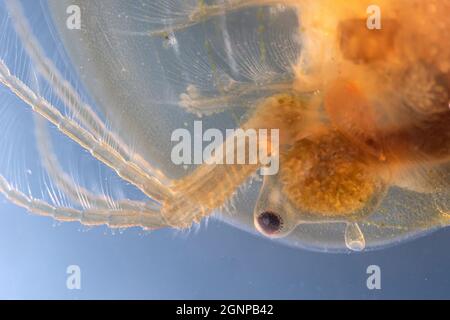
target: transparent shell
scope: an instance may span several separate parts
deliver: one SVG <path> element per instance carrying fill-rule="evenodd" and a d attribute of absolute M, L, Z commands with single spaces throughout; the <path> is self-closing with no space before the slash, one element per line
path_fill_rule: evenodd
<path fill-rule="evenodd" d="M 365 250 L 397 243 L 445 226 L 449 223 L 450 161 L 450 54 L 448 34 L 450 6 L 441 1 L 380 1 L 383 31 L 365 30 L 370 1 L 303 1 L 225 0 L 221 1 L 171 0 L 126 1 L 122 0 L 48 0 L 48 18 L 53 30 L 52 38 L 61 41 L 74 71 L 69 76 L 78 78 L 78 92 L 84 91 L 101 114 L 106 127 L 145 162 L 151 164 L 151 173 L 177 195 L 164 203 L 157 198 L 167 196 L 158 192 L 152 199 L 164 223 L 155 218 L 155 228 L 167 226 L 189 227 L 192 223 L 170 218 L 172 212 L 198 210 L 191 220 L 202 221 L 211 215 L 246 231 L 260 233 L 292 246 L 324 251 Z M 193 133 L 194 121 L 202 120 L 203 129 L 216 128 L 223 132 L 227 129 L 242 127 L 280 128 L 284 148 L 280 153 L 280 172 L 276 175 L 260 176 L 258 167 L 215 167 L 203 175 L 199 165 L 181 166 L 171 161 L 173 131 L 182 127 Z M 81 31 L 67 28 L 68 7 L 74 5 L 81 9 Z M 95 179 L 79 170 L 75 174 L 83 180 Z M 292 113 L 299 123 L 286 128 Z M 102 161 L 123 176 L 117 165 Z M 123 208 L 117 196 L 109 200 Z M 7 9 L 18 19 L 16 7 Z M 431 26 L 426 24 L 427 18 L 437 22 Z M 132 196 L 122 190 L 125 200 Z M 78 114 L 67 111 L 75 120 Z M 410 8 L 400 14 L 398 8 Z M 315 184 L 306 178 L 313 176 Z M 381 32 L 373 37 L 370 32 Z"/>

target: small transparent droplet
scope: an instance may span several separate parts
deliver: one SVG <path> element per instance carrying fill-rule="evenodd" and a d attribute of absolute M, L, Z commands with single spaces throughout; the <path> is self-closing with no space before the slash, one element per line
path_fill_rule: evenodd
<path fill-rule="evenodd" d="M 363 234 L 358 224 L 356 223 L 350 223 L 346 225 L 345 236 L 345 243 L 348 249 L 352 250 L 353 251 L 359 251 L 357 252 L 364 250 L 365 246 L 365 239 Z"/>

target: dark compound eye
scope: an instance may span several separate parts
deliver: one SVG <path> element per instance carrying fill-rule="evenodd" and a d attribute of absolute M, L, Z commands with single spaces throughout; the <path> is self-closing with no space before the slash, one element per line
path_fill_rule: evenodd
<path fill-rule="evenodd" d="M 283 222 L 280 216 L 277 214 L 273 212 L 269 211 L 265 211 L 260 214 L 257 219 L 259 225 L 262 230 L 269 235 L 275 234 L 281 230 L 283 226 Z"/>

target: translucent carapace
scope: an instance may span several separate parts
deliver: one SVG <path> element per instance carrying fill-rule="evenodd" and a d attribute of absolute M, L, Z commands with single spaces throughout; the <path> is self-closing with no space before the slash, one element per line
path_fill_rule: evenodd
<path fill-rule="evenodd" d="M 143 0 L 139 1 L 107 0 L 50 0 L 44 3 L 46 27 L 27 11 L 26 2 L 11 0 L 2 5 L 2 42 L 0 80 L 11 103 L 31 107 L 36 115 L 33 134 L 42 179 L 48 182 L 44 193 L 37 182 L 7 165 L 0 179 L 0 189 L 9 199 L 33 212 L 65 221 L 78 221 L 87 225 L 106 224 L 114 228 L 139 226 L 151 230 L 166 227 L 187 229 L 213 215 L 234 225 L 296 246 L 319 250 L 361 250 L 390 244 L 449 224 L 450 162 L 450 40 L 448 36 L 450 3 L 442 0 L 380 0 L 375 4 L 366 0 Z M 277 171 L 267 175 L 268 165 L 244 155 L 242 163 L 224 161 L 239 156 L 238 143 L 227 149 L 228 143 L 236 139 L 225 130 L 237 128 L 248 134 L 241 145 L 248 151 L 253 147 L 250 132 L 254 132 L 259 161 L 264 153 L 277 161 Z M 98 180 L 86 170 L 64 165 L 64 143 L 89 151 L 90 165 L 101 165 L 101 172 L 110 172 L 109 180 Z M 187 132 L 193 145 L 192 164 L 174 161 L 175 136 L 180 137 Z M 215 141 L 215 150 L 198 162 L 195 156 L 197 140 L 203 149 Z M 58 54 L 50 53 L 45 47 L 49 41 L 60 44 Z M 14 151 L 19 147 L 5 140 L 2 145 Z M 36 33 L 37 24 L 48 36 Z M 72 157 L 82 158 L 79 153 L 71 152 Z"/>

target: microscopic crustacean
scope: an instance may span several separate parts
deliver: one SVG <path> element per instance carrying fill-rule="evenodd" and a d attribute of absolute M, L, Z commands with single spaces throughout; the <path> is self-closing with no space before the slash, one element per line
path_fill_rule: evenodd
<path fill-rule="evenodd" d="M 258 141 L 258 147 L 279 158 L 279 173 L 264 176 L 252 209 L 254 226 L 263 235 L 273 238 L 284 238 L 303 232 L 316 247 L 321 245 L 318 239 L 338 231 L 325 228 L 336 225 L 345 226 L 337 238 L 351 250 L 363 250 L 367 244 L 391 242 L 395 234 L 432 229 L 450 223 L 448 204 L 450 189 L 450 43 L 447 33 L 450 28 L 450 3 L 442 0 L 380 0 L 376 2 L 365 0 L 257 0 L 190 1 L 144 0 L 133 12 L 139 12 L 140 30 L 132 30 L 129 23 L 112 23 L 109 29 L 117 39 L 140 39 L 159 42 L 163 49 L 172 48 L 177 58 L 183 49 L 180 44 L 183 33 L 211 21 L 256 8 L 268 9 L 256 13 L 256 28 L 248 27 L 252 36 L 233 43 L 226 28 L 221 29 L 222 52 L 213 38 L 204 41 L 204 51 L 179 69 L 180 79 L 188 72 L 201 76 L 202 71 L 212 76 L 207 81 L 216 83 L 214 90 L 203 90 L 195 76 L 188 76 L 175 104 L 183 113 L 207 117 L 241 108 L 245 110 L 236 123 L 242 130 L 257 129 L 279 130 L 279 149 L 272 148 L 271 141 Z M 20 6 L 12 1 L 6 1 L 15 29 L 39 74 L 50 83 L 59 99 L 72 112 L 70 118 L 11 73 L 6 63 L 0 61 L 0 81 L 40 115 L 147 196 L 152 201 L 117 200 L 113 211 L 106 198 L 81 188 L 74 188 L 53 157 L 41 120 L 37 121 L 37 139 L 43 163 L 51 177 L 74 202 L 88 201 L 89 205 L 77 209 L 44 202 L 22 192 L 0 176 L 0 190 L 12 201 L 34 212 L 65 221 L 77 221 L 89 225 L 107 224 L 112 227 L 140 226 L 147 229 L 166 227 L 188 228 L 222 208 L 263 166 L 256 164 L 202 164 L 175 179 L 165 170 L 158 169 L 138 150 L 132 150 L 117 133 L 108 128 L 44 54 L 32 33 Z M 287 11 L 296 16 L 290 36 L 270 30 L 270 25 L 260 24 L 258 19 L 275 19 Z M 103 6 L 76 1 L 87 13 Z M 302 226 L 316 226 L 309 230 L 301 230 Z M 165 65 L 162 57 L 154 64 Z M 169 68 L 164 70 L 165 75 L 175 71 Z M 217 56 L 222 58 L 220 63 L 215 62 Z M 134 20 L 132 13 L 125 18 Z M 96 38 L 100 47 L 102 39 Z"/>

